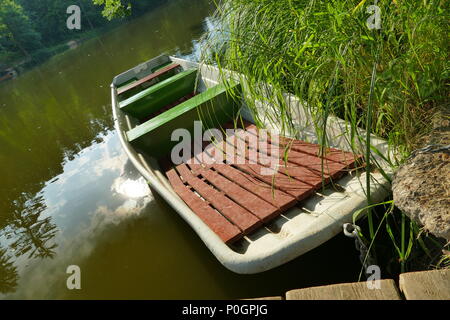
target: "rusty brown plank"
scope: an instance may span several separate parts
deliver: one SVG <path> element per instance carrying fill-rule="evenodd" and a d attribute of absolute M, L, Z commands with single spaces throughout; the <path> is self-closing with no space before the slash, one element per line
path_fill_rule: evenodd
<path fill-rule="evenodd" d="M 277 135 L 272 135 L 273 139 L 269 137 L 268 139 L 271 144 L 273 140 L 278 140 L 279 142 L 280 149 L 283 149 L 287 147 L 292 150 L 303 153 L 306 153 L 319 158 L 320 150 L 320 145 L 307 142 L 291 138 L 289 138 Z M 350 152 L 346 152 L 335 148 L 325 148 L 325 152 L 324 159 L 334 162 L 338 162 L 344 164 L 349 168 L 354 167 L 357 163 L 362 161 L 363 157 L 362 155 L 355 154 Z M 257 131 L 255 132 L 259 132 L 259 129 L 253 124 L 249 122 L 244 121 L 246 129 L 252 129 Z"/>
<path fill-rule="evenodd" d="M 212 169 L 213 168 L 205 169 L 199 164 L 191 165 L 192 170 L 195 170 L 218 189 L 224 192 L 227 196 L 263 221 L 269 221 L 280 214 L 278 208 L 269 203 L 231 181 Z"/>
<path fill-rule="evenodd" d="M 268 202 L 283 211 L 295 205 L 296 201 L 295 197 L 275 188 L 269 183 L 264 182 L 233 167 L 229 164 L 224 163 L 222 158 L 219 162 L 215 157 L 215 150 L 204 150 L 203 152 L 189 160 L 189 163 L 201 163 L 203 168 L 210 168 L 212 167 L 218 172 L 243 188 Z M 202 162 L 206 157 L 207 163 L 202 163 Z M 196 160 L 196 162 L 192 161 Z"/>
<path fill-rule="evenodd" d="M 245 234 L 246 234 L 254 230 L 263 223 L 247 210 L 237 204 L 223 194 L 212 187 L 192 174 L 189 168 L 184 164 L 180 164 L 176 168 L 182 178 L 223 215 L 240 229 Z"/>
<path fill-rule="evenodd" d="M 126 92 L 143 84 L 143 83 L 151 81 L 156 78 L 180 66 L 179 64 L 171 64 L 147 76 L 128 85 L 118 90 L 117 94 L 120 95 Z"/>
<path fill-rule="evenodd" d="M 247 190 L 266 200 L 268 202 L 277 207 L 282 211 L 284 211 L 296 204 L 296 198 L 280 190 L 275 188 L 270 184 L 260 180 L 254 177 L 232 167 L 226 164 L 214 164 L 213 168 L 242 187 Z"/>
<path fill-rule="evenodd" d="M 211 207 L 187 187 L 183 183 L 174 168 L 165 172 L 169 180 L 175 191 L 180 197 L 192 210 L 201 220 L 227 244 L 230 244 L 242 238 L 243 234 L 239 229 Z"/>
<path fill-rule="evenodd" d="M 281 172 L 277 168 L 273 170 L 266 166 L 253 162 L 251 157 L 250 152 L 257 152 L 256 158 L 258 158 L 258 151 L 249 149 L 247 144 L 245 144 L 245 155 L 241 155 L 243 159 L 245 156 L 245 163 L 239 163 L 233 164 L 234 167 L 261 180 L 278 189 L 293 196 L 299 201 L 304 199 L 313 193 L 318 177 L 312 185 L 305 182 L 298 180 L 291 176 L 286 175 Z M 235 135 L 233 140 L 231 136 L 227 141 L 229 143 L 234 143 L 232 145 L 236 154 L 238 154 L 240 150 L 238 148 L 234 142 L 238 139 Z M 270 173 L 271 169 L 273 173 Z"/>

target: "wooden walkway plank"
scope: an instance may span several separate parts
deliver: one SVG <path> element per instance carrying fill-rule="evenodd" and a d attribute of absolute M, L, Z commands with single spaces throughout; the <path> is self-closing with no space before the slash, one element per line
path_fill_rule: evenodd
<path fill-rule="evenodd" d="M 415 272 L 406 273 L 400 274 L 399 281 L 400 290 L 401 290 L 407 300 L 450 300 L 450 269 L 444 269 L 442 270 L 438 270 Z"/>
<path fill-rule="evenodd" d="M 318 178 L 316 177 L 311 184 L 299 180 L 295 180 L 294 177 L 286 175 L 275 169 L 272 174 L 265 174 L 270 172 L 270 168 L 257 163 L 253 163 L 250 159 L 248 155 L 244 158 L 250 163 L 239 163 L 232 165 L 235 167 L 265 182 L 270 185 L 272 185 L 276 188 L 295 197 L 299 202 L 313 193 Z M 232 145 L 228 145 L 234 147 L 234 153 L 237 154 L 241 151 L 236 144 Z M 227 139 L 229 143 L 233 139 Z"/>
<path fill-rule="evenodd" d="M 343 175 L 345 169 L 354 164 L 355 160 L 354 156 L 345 163 L 333 160 L 329 157 L 323 157 L 323 164 L 322 162 L 322 158 L 317 156 L 320 149 L 320 146 L 293 139 L 288 142 L 290 143 L 281 143 L 280 140 L 285 140 L 288 138 L 278 137 L 277 135 L 278 143 L 275 143 L 273 138 L 267 137 L 267 139 L 262 139 L 255 125 L 250 125 L 246 128 L 251 128 L 250 132 L 256 132 L 258 139 L 261 143 L 258 143 L 258 148 L 263 152 L 270 155 L 273 150 L 277 149 L 280 156 L 280 164 L 284 164 L 286 162 L 295 164 L 299 166 L 314 170 L 322 175 L 322 171 L 325 178 L 329 178 L 336 179 Z M 333 153 L 333 156 L 337 159 L 342 160 L 338 153 Z M 285 151 L 287 151 L 287 155 L 286 160 L 284 157 Z"/>
<path fill-rule="evenodd" d="M 245 235 L 254 230 L 262 224 L 257 218 L 245 209 L 238 205 L 223 194 L 193 175 L 188 167 L 184 164 L 180 164 L 176 168 L 182 178 L 204 198 L 216 208 L 223 215 L 240 229 Z"/>
<path fill-rule="evenodd" d="M 286 292 L 286 300 L 401 300 L 400 295 L 395 285 L 395 282 L 391 279 L 386 280 L 380 280 L 380 289 L 372 288 L 374 289 L 369 289 L 366 282 L 348 283 L 314 287 L 293 290 Z"/>
<path fill-rule="evenodd" d="M 214 164 L 213 166 L 215 170 L 216 170 L 245 189 L 251 192 L 275 206 L 284 211 L 296 204 L 296 198 L 279 190 L 264 182 L 246 174 L 226 164 Z"/>
<path fill-rule="evenodd" d="M 320 149 L 320 145 L 307 142 L 291 138 L 289 138 L 277 135 L 272 135 L 273 139 L 268 138 L 269 142 L 278 141 L 278 144 L 282 150 L 287 147 L 292 150 L 303 153 L 306 153 L 319 158 Z M 359 161 L 361 161 L 363 157 L 360 155 L 356 155 L 350 152 L 347 152 L 333 148 L 326 148 L 326 153 L 324 159 L 335 162 L 339 162 L 351 168 Z M 253 124 L 244 120 L 247 129 L 257 130 L 255 131 L 259 133 L 259 129 Z"/>
<path fill-rule="evenodd" d="M 234 201 L 252 213 L 264 222 L 272 219 L 280 214 L 278 208 L 265 201 L 231 181 L 227 179 L 211 169 L 205 169 L 199 164 L 194 165 L 190 165 L 191 169 L 201 174 L 204 178 L 218 189 L 222 190 L 224 193 Z"/>
<path fill-rule="evenodd" d="M 288 151 L 287 161 L 291 163 L 316 171 L 320 176 L 322 172 L 326 178 L 331 177 L 332 179 L 336 179 L 342 175 L 344 170 L 347 168 L 347 165 L 341 163 L 335 162 L 325 159 L 323 159 L 323 165 L 322 163 L 322 159 L 305 153 L 301 153 L 292 149 Z"/>
<path fill-rule="evenodd" d="M 354 164 L 355 157 L 350 161 L 333 152 L 334 161 L 325 156 L 323 160 L 326 172 L 322 173 L 322 159 L 312 154 L 319 150 L 319 146 L 296 140 L 292 143 L 297 146 L 288 150 L 287 162 L 283 157 L 285 151 L 283 147 L 283 141 L 274 145 L 275 140 L 263 140 L 263 136 L 259 136 L 256 126 L 251 125 L 246 128 L 253 126 L 253 132 L 238 132 L 234 131 L 226 136 L 217 148 L 209 148 L 210 142 L 199 143 L 194 150 L 195 156 L 184 163 L 176 166 L 174 171 L 168 171 L 177 176 L 170 178 L 172 184 L 177 177 L 176 193 L 183 192 L 182 199 L 189 197 L 197 200 L 188 199 L 194 206 L 193 211 L 202 204 L 203 211 L 205 206 L 223 218 L 226 222 L 235 227 L 244 235 L 249 233 L 311 195 L 317 190 L 334 178 L 340 177 L 348 167 Z M 236 236 L 222 235 L 221 238 L 233 238 L 227 242 L 234 241 Z M 223 127 L 229 129 L 232 125 L 228 123 Z M 272 152 L 278 153 L 272 158 Z"/>
<path fill-rule="evenodd" d="M 273 187 L 271 183 L 265 182 L 243 172 L 223 162 L 223 159 L 217 160 L 215 156 L 215 152 L 222 152 L 216 148 L 211 150 L 205 150 L 199 155 L 194 156 L 190 161 L 196 160 L 198 164 L 205 160 L 213 165 L 203 165 L 207 167 L 211 166 L 218 172 L 243 188 L 268 202 L 283 211 L 295 205 L 296 202 L 296 198 L 280 190 Z M 201 147 L 207 147 L 207 144 Z"/>
<path fill-rule="evenodd" d="M 175 191 L 180 197 L 210 229 L 214 232 L 227 244 L 231 244 L 239 239 L 243 236 L 242 232 L 219 213 L 211 208 L 208 204 L 197 196 L 193 196 L 193 192 L 188 189 L 181 180 L 175 170 L 176 169 L 171 169 L 166 172 L 166 174 Z"/>
<path fill-rule="evenodd" d="M 337 162 L 343 164 L 349 168 L 353 168 L 357 162 L 361 161 L 363 157 L 360 155 L 356 155 L 350 152 L 347 152 L 333 148 L 325 148 L 325 155 L 323 158 L 329 161 L 333 162 Z M 289 147 L 293 150 L 299 152 L 309 154 L 320 159 L 319 155 L 320 153 L 320 145 L 316 144 L 313 144 L 298 140 L 293 140 L 282 137 L 279 137 L 280 141 L 280 147 Z"/>
<path fill-rule="evenodd" d="M 306 184 L 310 185 L 317 190 L 322 186 L 322 180 L 324 179 L 325 184 L 329 182 L 330 176 L 326 172 L 323 177 L 320 171 L 311 168 L 314 164 L 308 167 L 308 163 L 315 163 L 320 162 L 320 158 L 315 158 L 309 155 L 304 155 L 309 158 L 302 162 L 307 165 L 300 165 L 296 154 L 291 161 L 292 150 L 291 149 L 286 162 L 282 153 L 284 151 L 274 147 L 265 141 L 262 144 L 258 142 L 257 151 L 251 146 L 245 143 L 246 153 L 246 158 L 251 164 L 252 162 L 250 156 L 251 152 L 247 150 L 257 153 L 254 159 L 257 158 L 258 160 L 265 159 L 267 163 L 263 164 L 263 166 L 267 167 L 274 150 L 277 150 L 276 161 L 278 166 L 278 170 L 289 178 L 293 178 Z M 332 172 L 336 176 L 340 170 L 345 167 L 341 164 L 335 164 L 340 167 Z M 290 183 L 295 183 L 291 181 Z"/>
<path fill-rule="evenodd" d="M 314 190 L 313 186 L 294 179 L 283 174 L 279 172 L 277 172 L 271 175 L 262 174 L 264 170 L 269 169 L 258 164 L 236 164 L 235 167 L 238 168 L 244 172 L 251 175 L 284 192 L 294 197 L 299 201 L 304 199 L 313 194 Z"/>

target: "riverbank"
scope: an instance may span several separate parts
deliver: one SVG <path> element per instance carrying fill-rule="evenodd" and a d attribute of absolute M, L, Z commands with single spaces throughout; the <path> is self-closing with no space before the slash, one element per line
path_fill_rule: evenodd
<path fill-rule="evenodd" d="M 108 21 L 107 16 L 111 10 L 110 3 L 97 4 L 90 0 L 82 0 L 74 7 L 79 9 L 72 15 L 79 14 L 79 27 L 72 29 L 66 25 L 71 17 L 66 11 L 74 5 L 68 0 L 57 1 L 53 0 L 46 0 L 39 4 L 35 4 L 16 0 L 10 0 L 0 12 L 0 29 L 10 30 L 0 34 L 0 71 L 13 68 L 18 72 L 22 73 L 44 63 L 54 56 L 73 48 L 73 43 L 80 43 L 100 36 L 123 24 L 128 23 L 151 11 L 156 10 L 160 7 L 174 0 L 157 0 L 149 2 L 140 2 L 133 5 L 133 12 L 113 21 Z M 41 23 L 43 18 L 46 23 Z"/>
<path fill-rule="evenodd" d="M 46 62 L 53 57 L 57 55 L 76 48 L 82 43 L 99 37 L 111 31 L 127 22 L 120 22 L 116 21 L 103 27 L 90 30 L 79 34 L 75 34 L 73 38 L 47 48 L 43 48 L 30 54 L 26 58 L 22 58 L 18 61 L 10 63 L 7 67 L 7 69 L 13 69 L 19 75 L 32 69 Z"/>

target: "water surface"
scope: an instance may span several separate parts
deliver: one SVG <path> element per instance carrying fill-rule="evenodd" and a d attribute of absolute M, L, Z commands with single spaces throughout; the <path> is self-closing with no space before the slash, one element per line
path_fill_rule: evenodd
<path fill-rule="evenodd" d="M 205 0 L 180 1 L 176 0 L 61 55 L 11 81 L 0 85 L 0 289 L 2 298 L 73 299 L 85 298 L 164 299 L 206 299 L 239 298 L 282 294 L 287 290 L 301 287 L 356 280 L 359 272 L 359 263 L 352 241 L 341 236 L 281 267 L 258 275 L 237 275 L 224 268 L 181 218 L 156 193 L 151 191 L 127 159 L 112 128 L 109 86 L 113 76 L 163 52 L 185 55 L 198 48 L 198 40 L 204 30 L 211 25 L 212 4 Z M 82 290 L 68 290 L 66 286 L 68 265 L 77 265 L 81 268 Z"/>

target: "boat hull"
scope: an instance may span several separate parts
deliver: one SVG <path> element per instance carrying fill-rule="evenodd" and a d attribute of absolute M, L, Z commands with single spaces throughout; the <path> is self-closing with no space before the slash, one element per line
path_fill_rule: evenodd
<path fill-rule="evenodd" d="M 242 274 L 249 274 L 263 272 L 281 265 L 319 246 L 342 231 L 343 224 L 352 222 L 354 212 L 367 206 L 367 201 L 365 195 L 366 173 L 355 170 L 337 181 L 340 191 L 329 188 L 303 202 L 301 206 L 289 210 L 273 221 L 265 228 L 261 228 L 237 243 L 230 246 L 226 245 L 181 199 L 175 192 L 155 159 L 134 149 L 127 139 L 126 132 L 134 127 L 133 121 L 120 110 L 117 94 L 117 83 L 113 82 L 111 90 L 114 124 L 122 145 L 130 160 L 155 191 L 186 221 L 213 254 L 225 267 L 234 272 Z M 329 134 L 331 145 L 344 150 L 349 150 L 348 140 L 345 139 L 347 126 L 343 120 L 331 117 Z M 285 95 L 290 104 L 298 110 L 297 119 L 298 128 L 304 135 L 304 139 L 314 143 L 315 136 L 307 121 L 308 113 L 296 97 Z M 199 68 L 206 86 L 213 86 L 219 83 L 219 72 L 215 67 L 198 64 L 181 59 L 170 57 L 170 59 L 186 68 Z M 371 176 L 371 198 L 373 202 L 382 201 L 390 192 L 390 184 L 381 173 L 373 172 Z M 374 137 L 373 143 L 382 153 L 387 152 L 387 142 Z M 251 114 L 244 107 L 242 114 L 246 120 L 252 122 Z M 273 131 L 278 129 L 272 124 L 266 123 Z M 127 79 L 126 72 L 120 78 Z"/>

